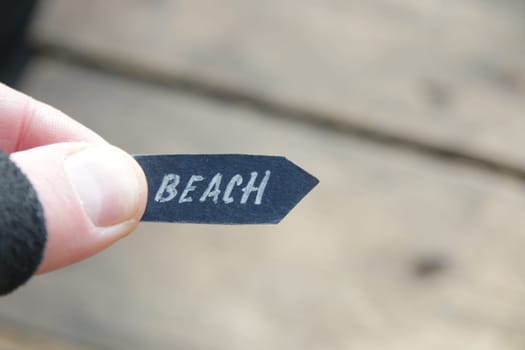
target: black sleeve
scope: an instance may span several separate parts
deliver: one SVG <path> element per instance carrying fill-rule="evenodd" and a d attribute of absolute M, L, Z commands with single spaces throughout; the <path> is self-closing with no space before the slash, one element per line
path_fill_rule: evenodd
<path fill-rule="evenodd" d="M 0 151 L 0 295 L 7 294 L 26 282 L 35 272 L 42 260 L 47 237 L 44 212 L 35 190 L 28 179 L 16 165 L 9 158 L 6 154 Z"/>

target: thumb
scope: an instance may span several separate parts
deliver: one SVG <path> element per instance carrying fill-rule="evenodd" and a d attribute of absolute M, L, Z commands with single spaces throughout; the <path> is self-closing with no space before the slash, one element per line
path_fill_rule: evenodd
<path fill-rule="evenodd" d="M 33 184 L 44 209 L 48 238 L 43 261 L 37 272 L 42 273 L 66 266 L 95 254 L 129 233 L 136 228 L 145 209 L 147 194 L 147 186 L 145 177 L 140 167 L 131 156 L 114 146 L 83 143 L 57 143 L 11 154 L 11 158 L 22 170 Z"/>

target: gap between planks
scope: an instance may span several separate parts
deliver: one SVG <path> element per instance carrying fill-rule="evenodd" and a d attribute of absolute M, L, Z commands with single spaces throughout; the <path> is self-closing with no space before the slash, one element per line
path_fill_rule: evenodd
<path fill-rule="evenodd" d="M 525 168 L 508 162 L 467 151 L 432 142 L 407 135 L 403 135 L 359 123 L 356 118 L 352 121 L 327 113 L 280 102 L 238 90 L 228 86 L 178 72 L 162 72 L 150 67 L 125 61 L 117 57 L 88 53 L 52 43 L 38 43 L 32 42 L 31 47 L 32 57 L 45 57 L 97 71 L 114 76 L 142 83 L 179 91 L 227 104 L 234 104 L 263 113 L 268 117 L 293 121 L 365 141 L 417 154 L 440 161 L 459 164 L 478 170 L 495 174 L 525 183 Z"/>

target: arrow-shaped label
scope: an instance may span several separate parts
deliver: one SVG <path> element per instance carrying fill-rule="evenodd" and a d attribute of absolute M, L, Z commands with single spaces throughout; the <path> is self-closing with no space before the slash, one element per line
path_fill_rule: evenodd
<path fill-rule="evenodd" d="M 142 221 L 152 221 L 217 224 L 255 224 L 278 223 L 319 181 L 299 167 L 285 158 L 277 156 L 241 155 L 227 154 L 229 155 L 138 155 L 134 156 L 145 172 L 148 183 L 148 202 Z"/>

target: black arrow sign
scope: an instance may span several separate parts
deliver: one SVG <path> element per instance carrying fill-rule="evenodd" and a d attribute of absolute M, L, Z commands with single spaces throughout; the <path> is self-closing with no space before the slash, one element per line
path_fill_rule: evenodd
<path fill-rule="evenodd" d="M 230 154 L 226 155 L 134 155 L 145 172 L 148 183 L 148 202 L 142 221 L 220 224 L 255 224 L 278 223 L 319 181 L 284 157 L 276 156 L 242 155 Z"/>

